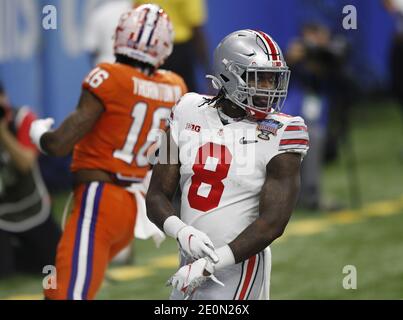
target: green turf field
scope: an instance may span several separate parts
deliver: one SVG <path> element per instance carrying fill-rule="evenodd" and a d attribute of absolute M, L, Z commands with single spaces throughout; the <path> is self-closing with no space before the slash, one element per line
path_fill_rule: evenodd
<path fill-rule="evenodd" d="M 352 140 L 355 147 L 358 164 L 358 175 L 360 183 L 363 206 L 359 209 L 341 211 L 332 213 L 317 213 L 296 211 L 283 237 L 272 245 L 273 263 L 271 278 L 271 299 L 403 299 L 403 160 L 400 153 L 403 148 L 403 130 L 400 113 L 395 105 L 388 103 L 375 106 L 365 105 L 357 106 L 354 110 Z M 152 241 L 136 241 L 135 263 L 129 267 L 112 266 L 98 296 L 99 299 L 167 299 L 170 290 L 163 285 L 176 268 L 176 245 L 173 240 L 164 242 L 159 250 L 155 249 Z M 325 199 L 349 205 L 348 171 L 346 171 L 347 149 L 343 148 L 343 152 L 338 160 L 326 168 L 323 181 Z M 41 277 L 20 276 L 14 278 L 0 281 L 0 299 L 41 298 Z M 343 268 L 347 265 L 354 265 L 357 271 L 357 289 L 347 290 L 343 288 Z M 64 196 L 60 194 L 55 200 L 55 211 L 61 213 Z"/>

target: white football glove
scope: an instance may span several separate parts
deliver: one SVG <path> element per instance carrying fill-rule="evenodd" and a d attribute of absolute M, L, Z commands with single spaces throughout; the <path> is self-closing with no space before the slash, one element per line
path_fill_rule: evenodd
<path fill-rule="evenodd" d="M 177 239 L 182 250 L 193 259 L 196 260 L 207 256 L 211 259 L 213 263 L 217 263 L 220 260 L 215 252 L 213 243 L 210 239 L 204 232 L 200 231 L 195 228 L 191 226 L 184 226 L 177 234 Z"/>
<path fill-rule="evenodd" d="M 30 137 L 32 141 L 37 147 L 41 152 L 45 153 L 42 149 L 40 143 L 40 139 L 44 133 L 48 132 L 54 123 L 54 119 L 52 118 L 47 118 L 45 119 L 39 119 L 32 122 L 29 133 Z"/>
<path fill-rule="evenodd" d="M 213 275 L 214 271 L 214 266 L 212 262 L 207 258 L 202 258 L 190 264 L 186 265 L 180 268 L 167 282 L 167 286 L 171 285 L 171 286 L 179 291 L 183 294 L 185 300 L 189 299 L 196 289 L 205 282 L 210 279 L 222 286 L 225 285 L 221 282 Z"/>

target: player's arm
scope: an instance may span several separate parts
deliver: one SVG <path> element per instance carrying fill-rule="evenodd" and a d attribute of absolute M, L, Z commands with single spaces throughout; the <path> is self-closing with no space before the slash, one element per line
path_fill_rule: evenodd
<path fill-rule="evenodd" d="M 298 197 L 300 186 L 300 175 L 301 155 L 297 153 L 283 153 L 274 157 L 266 166 L 266 179 L 260 194 L 259 211 L 259 217 L 234 239 L 231 243 L 216 250 L 220 262 L 216 264 L 214 269 L 217 270 L 229 265 L 243 261 L 260 252 L 268 246 L 276 239 L 282 235 L 290 218 Z"/>
<path fill-rule="evenodd" d="M 200 259 L 193 263 L 191 269 L 188 265 L 183 267 L 169 279 L 168 283 L 177 289 L 185 292 L 187 298 L 201 283 L 198 279 L 209 276 L 213 280 L 220 284 L 222 284 L 214 278 L 214 272 L 228 266 L 245 260 L 262 251 L 276 239 L 282 235 L 289 220 L 295 205 L 299 191 L 300 185 L 300 171 L 301 155 L 296 153 L 284 153 L 274 157 L 266 167 L 266 179 L 261 191 L 259 207 L 259 217 L 242 232 L 231 243 L 215 250 L 220 262 L 214 264 L 207 259 Z"/>
<path fill-rule="evenodd" d="M 57 156 L 64 156 L 69 154 L 72 150 L 75 144 L 86 134 L 90 131 L 104 110 L 104 107 L 100 100 L 93 94 L 87 90 L 83 88 L 76 110 L 69 115 L 55 131 L 48 131 L 53 123 L 51 119 L 37 120 L 32 124 L 30 132 L 32 141 L 44 152 L 50 155 Z"/>
<path fill-rule="evenodd" d="M 213 244 L 206 234 L 184 223 L 180 218 L 175 215 L 175 210 L 171 201 L 178 187 L 180 176 L 180 167 L 178 147 L 173 138 L 169 128 L 164 139 L 163 137 L 159 153 L 159 161 L 153 168 L 153 172 L 146 198 L 147 217 L 168 235 L 172 237 L 178 241 L 180 246 L 187 254 L 196 259 L 208 256 L 215 262 L 219 262 L 215 254 Z"/>
<path fill-rule="evenodd" d="M 229 245 L 234 255 L 236 263 L 247 259 L 263 250 L 282 235 L 290 218 L 296 203 L 300 188 L 300 175 L 301 155 L 297 153 L 283 153 L 273 158 L 266 167 L 266 179 L 261 191 L 259 206 L 259 217 L 250 225 L 233 241 Z"/>
<path fill-rule="evenodd" d="M 149 219 L 154 223 L 162 230 L 164 230 L 164 223 L 166 219 L 172 216 L 175 216 L 175 210 L 171 202 L 179 184 L 180 174 L 180 164 L 178 160 L 178 154 L 177 147 L 170 134 L 170 130 L 168 129 L 159 149 L 159 162 L 153 167 L 153 171 L 148 191 L 146 197 L 147 214 Z M 172 154 L 172 156 L 167 156 Z"/>

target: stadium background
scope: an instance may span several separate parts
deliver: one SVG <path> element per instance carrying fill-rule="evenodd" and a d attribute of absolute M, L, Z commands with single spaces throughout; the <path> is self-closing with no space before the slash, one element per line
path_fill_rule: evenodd
<path fill-rule="evenodd" d="M 58 124 L 75 105 L 80 92 L 80 83 L 90 67 L 88 58 L 83 49 L 81 37 L 88 15 L 102 0 L 62 0 L 56 1 L 34 0 L 2 0 L 0 14 L 0 75 L 14 104 L 29 104 L 42 116 L 53 116 Z M 290 39 L 297 35 L 301 23 L 310 19 L 323 22 L 336 31 L 342 32 L 355 43 L 351 58 L 353 66 L 367 87 L 385 82 L 387 78 L 387 54 L 393 27 L 393 22 L 381 5 L 381 1 L 307 0 L 265 1 L 260 0 L 240 1 L 223 0 L 217 1 L 209 0 L 208 5 L 208 20 L 206 28 L 211 51 L 226 34 L 238 29 L 247 28 L 267 30 L 277 41 L 281 48 L 285 48 Z M 54 4 L 58 10 L 58 30 L 43 30 L 42 25 L 42 8 L 48 4 Z M 358 15 L 358 29 L 346 31 L 342 27 L 342 7 L 348 4 L 356 5 Z"/>
<path fill-rule="evenodd" d="M 211 52 L 220 39 L 231 31 L 244 28 L 261 29 L 270 33 L 283 49 L 297 33 L 302 22 L 310 20 L 323 22 L 334 31 L 342 33 L 353 43 L 349 65 L 356 77 L 356 81 L 367 95 L 362 97 L 351 113 L 353 127 L 350 133 L 356 155 L 362 206 L 333 213 L 313 214 L 309 212 L 296 212 L 284 236 L 273 248 L 272 299 L 300 298 L 403 299 L 403 242 L 401 228 L 403 221 L 403 206 L 402 161 L 398 153 L 402 146 L 402 124 L 397 105 L 388 96 L 388 65 L 389 48 L 394 26 L 392 19 L 383 8 L 380 0 L 367 1 L 351 0 L 285 0 L 281 1 L 261 0 L 208 0 L 208 20 L 206 27 Z M 55 1 L 33 0 L 0 0 L 0 76 L 14 105 L 28 104 L 41 116 L 53 116 L 58 124 L 74 108 L 80 92 L 80 82 L 90 68 L 89 60 L 82 47 L 81 37 L 86 18 L 93 8 L 104 1 L 98 0 L 63 0 Z M 138 241 L 135 266 L 112 268 L 99 298 L 144 299 L 162 299 L 167 297 L 168 289 L 164 287 L 165 281 L 175 269 L 175 242 L 166 242 L 159 251 L 152 250 L 152 242 Z M 336 160 L 327 166 L 323 179 L 325 195 L 349 204 L 348 175 L 348 160 L 349 147 L 345 146 Z M 40 298 L 41 281 L 38 277 L 21 276 L 0 281 L 0 298 Z M 54 187 L 51 192 L 68 185 L 67 166 L 68 159 L 52 160 L 45 175 Z M 342 7 L 351 3 L 357 8 L 358 30 L 343 30 L 342 25 Z M 58 13 L 57 30 L 43 30 L 42 25 L 42 8 L 49 3 L 55 5 Z M 358 271 L 358 290 L 346 290 L 342 287 L 343 269 L 347 265 L 355 265 Z M 60 215 L 66 194 L 58 192 L 54 194 L 55 211 Z M 375 92 L 380 99 L 370 100 Z M 201 74 L 198 81 L 203 85 Z"/>

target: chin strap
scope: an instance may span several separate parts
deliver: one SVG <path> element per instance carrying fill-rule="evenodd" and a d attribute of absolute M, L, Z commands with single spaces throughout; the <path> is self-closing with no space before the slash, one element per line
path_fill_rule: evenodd
<path fill-rule="evenodd" d="M 255 120 L 261 120 L 265 119 L 268 115 L 269 113 L 262 111 L 256 110 L 251 108 L 247 108 L 246 110 L 249 117 Z M 270 107 L 269 112 L 273 109 L 271 108 Z"/>

